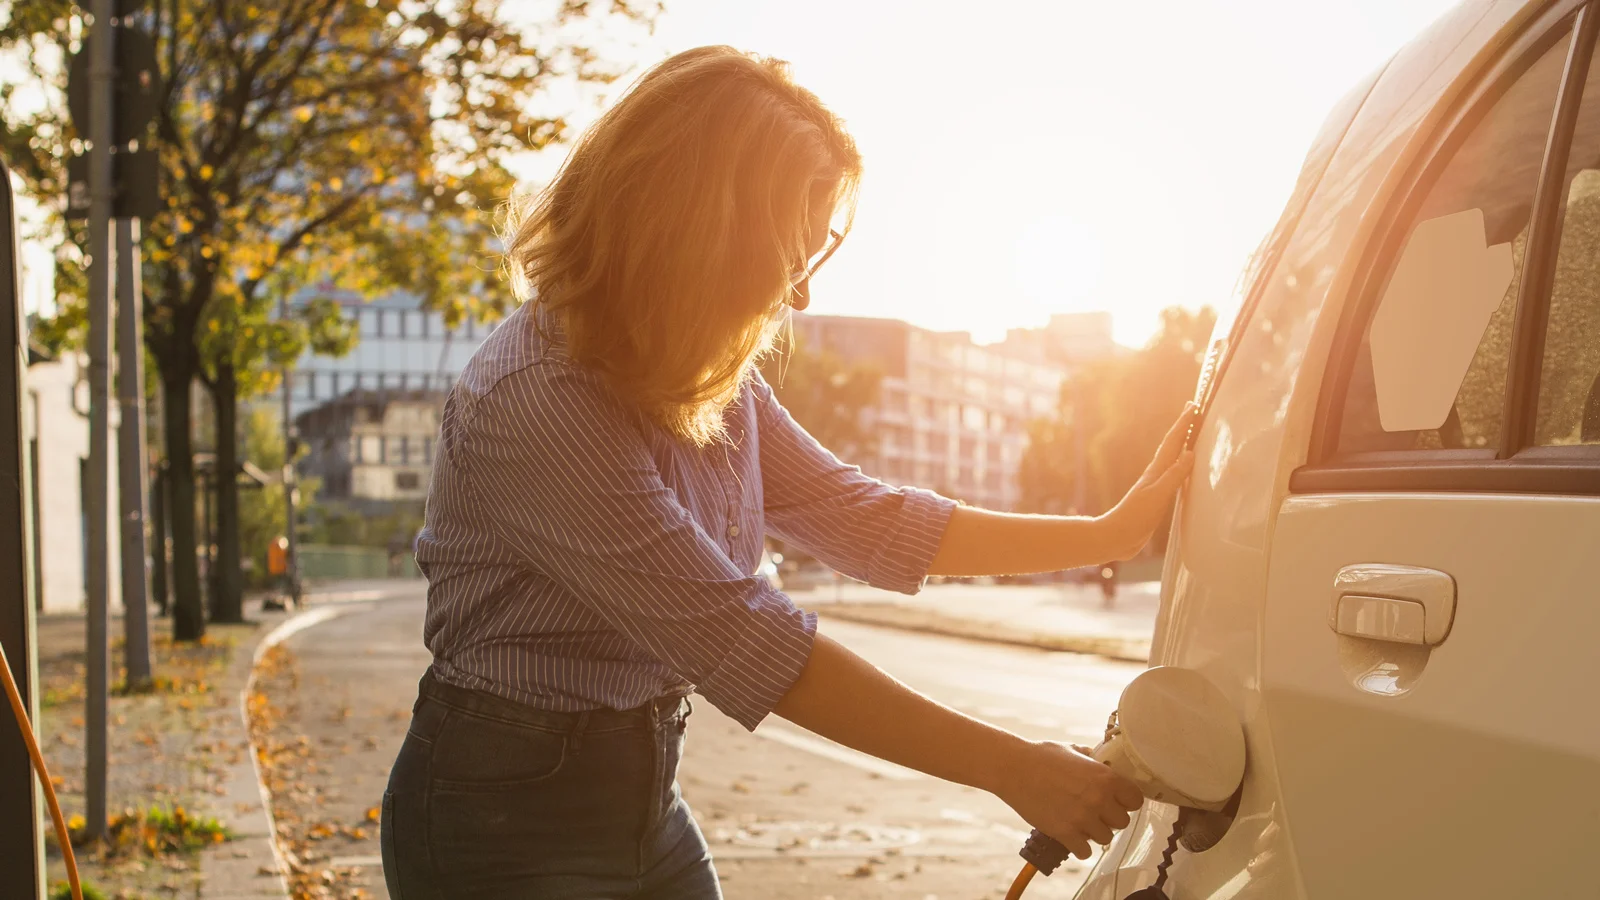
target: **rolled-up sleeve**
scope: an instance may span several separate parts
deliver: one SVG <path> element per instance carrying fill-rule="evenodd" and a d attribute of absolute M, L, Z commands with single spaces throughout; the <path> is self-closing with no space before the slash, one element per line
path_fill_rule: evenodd
<path fill-rule="evenodd" d="M 794 683 L 808 660 L 816 629 L 815 614 L 803 612 L 762 578 L 741 572 L 695 521 L 664 482 L 632 416 L 594 374 L 569 365 L 547 361 L 507 375 L 464 410 L 454 464 L 465 473 L 481 515 L 519 560 L 551 577 L 626 636 L 689 682 L 716 706 L 752 730 Z"/>
<path fill-rule="evenodd" d="M 957 503 L 927 490 L 910 487 L 893 487 L 842 462 L 800 426 L 780 404 L 767 383 L 758 376 L 752 388 L 758 416 L 764 510 L 769 532 L 799 547 L 845 575 L 883 589 L 912 594 L 920 590 Z"/>

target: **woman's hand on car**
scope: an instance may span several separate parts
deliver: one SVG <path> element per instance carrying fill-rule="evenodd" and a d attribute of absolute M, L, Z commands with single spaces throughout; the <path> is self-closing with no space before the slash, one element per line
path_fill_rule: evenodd
<path fill-rule="evenodd" d="M 1028 742 L 1008 762 L 1004 784 L 995 792 L 1029 823 L 1062 844 L 1073 855 L 1086 860 L 1090 854 L 1090 843 L 1109 844 L 1114 831 L 1129 825 L 1129 812 L 1138 809 L 1144 799 L 1136 786 L 1101 763 L 1067 745 L 1053 742 Z"/>
<path fill-rule="evenodd" d="M 1177 492 L 1186 481 L 1193 465 L 1193 452 L 1185 448 L 1186 439 L 1198 416 L 1197 408 L 1191 401 L 1165 436 L 1153 459 L 1139 479 L 1115 507 L 1101 516 L 1099 522 L 1105 530 L 1105 537 L 1109 560 L 1125 560 L 1137 554 L 1163 520 Z"/>

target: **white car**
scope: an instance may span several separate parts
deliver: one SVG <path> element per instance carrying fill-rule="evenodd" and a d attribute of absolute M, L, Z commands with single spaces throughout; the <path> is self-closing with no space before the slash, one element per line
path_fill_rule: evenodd
<path fill-rule="evenodd" d="M 1158 882 L 1170 900 L 1600 897 L 1600 357 L 1600 63 L 1593 64 L 1600 2 L 1484 2 L 1464 2 L 1398 54 L 1336 108 L 1311 150 L 1290 203 L 1244 279 L 1238 314 L 1218 354 L 1195 439 L 1197 465 L 1173 528 L 1151 663 L 1197 669 L 1227 695 L 1245 730 L 1248 766 L 1227 831 L 1178 846 L 1159 873 L 1179 809 L 1148 802 L 1095 865 L 1080 898 L 1118 900 Z"/>

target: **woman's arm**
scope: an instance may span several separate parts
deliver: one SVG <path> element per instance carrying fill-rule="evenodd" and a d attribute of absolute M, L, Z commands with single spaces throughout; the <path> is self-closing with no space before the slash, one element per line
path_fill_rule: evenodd
<path fill-rule="evenodd" d="M 1184 450 L 1185 437 L 1195 421 L 1196 410 L 1191 403 L 1172 427 L 1148 468 L 1115 508 L 1097 518 L 1007 514 L 962 506 L 953 513 L 927 574 L 957 576 L 1011 575 L 1053 571 L 1129 558 L 1138 552 L 1159 524 L 1192 467 L 1192 452 Z"/>
<path fill-rule="evenodd" d="M 1057 742 L 1034 742 L 946 707 L 914 691 L 819 632 L 802 674 L 773 710 L 791 722 L 857 750 L 940 778 L 987 790 L 1011 805 L 1020 815 L 1081 858 L 1089 857 L 1088 840 L 1109 843 L 1112 830 L 1124 827 L 1143 799 L 1137 788 L 1102 765 Z"/>

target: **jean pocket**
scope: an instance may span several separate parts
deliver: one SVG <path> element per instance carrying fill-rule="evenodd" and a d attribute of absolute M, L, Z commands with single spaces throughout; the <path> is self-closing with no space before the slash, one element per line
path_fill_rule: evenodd
<path fill-rule="evenodd" d="M 636 878 L 638 841 L 646 825 L 655 758 L 649 734 L 639 729 L 584 736 L 580 753 L 568 752 L 564 761 L 550 769 L 551 760 L 514 766 L 507 760 L 499 761 L 496 769 L 467 779 L 457 755 L 469 749 L 457 743 L 454 717 L 434 758 L 435 772 L 449 771 L 451 777 L 432 780 L 427 809 L 430 859 L 439 877 L 459 886 L 463 894 L 482 886 L 486 896 L 511 896 L 490 891 L 486 879 L 509 883 L 514 880 L 580 872 L 599 877 Z M 475 754 L 488 750 L 507 755 L 512 750 L 483 743 L 470 749 Z M 514 773 L 517 780 L 487 781 Z M 540 749 L 521 751 L 538 756 Z M 473 734 L 485 737 L 474 724 Z"/>
<path fill-rule="evenodd" d="M 565 734 L 520 725 L 457 710 L 453 710 L 434 738 L 430 783 L 434 790 L 494 792 L 535 784 L 556 775 L 565 763 L 568 753 L 568 740 Z"/>

